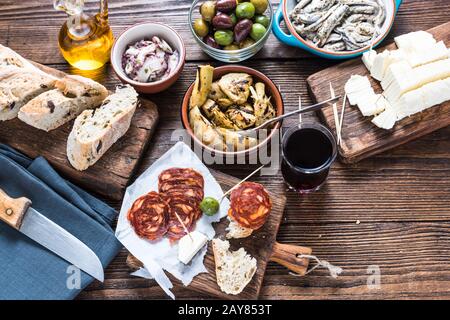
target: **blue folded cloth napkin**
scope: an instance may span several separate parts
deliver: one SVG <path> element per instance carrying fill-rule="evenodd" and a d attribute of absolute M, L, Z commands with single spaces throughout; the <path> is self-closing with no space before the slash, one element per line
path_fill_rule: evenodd
<path fill-rule="evenodd" d="M 27 157 L 6 145 L 0 143 L 0 187 L 10 196 L 15 198 L 24 196 L 32 200 L 32 207 L 79 239 L 96 253 L 105 268 L 117 254 L 122 246 L 115 236 L 111 226 L 117 212 L 107 205 L 59 176 L 44 158 L 40 157 L 33 160 Z M 75 298 L 85 287 L 93 281 L 92 277 L 83 272 L 78 272 L 67 262 L 0 220 L 0 300 L 9 299 L 36 299 L 41 300 L 54 299 L 63 300 Z"/>

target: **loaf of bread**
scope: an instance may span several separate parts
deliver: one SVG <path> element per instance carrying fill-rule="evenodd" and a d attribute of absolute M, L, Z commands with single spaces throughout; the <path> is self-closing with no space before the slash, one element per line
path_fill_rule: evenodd
<path fill-rule="evenodd" d="M 77 117 L 73 128 L 68 138 L 67 149 L 67 154 L 69 161 L 74 168 L 81 171 L 86 169 L 96 163 L 113 144 L 128 131 L 134 113 L 138 103 L 138 95 L 134 89 L 128 85 L 121 85 L 116 87 L 116 92 L 105 99 L 101 107 L 95 110 L 86 110 Z"/>
<path fill-rule="evenodd" d="M 22 68 L 9 66 L 5 68 L 0 68 L 0 121 L 10 120 L 17 117 L 20 108 L 30 101 L 32 99 L 44 92 L 50 90 L 54 87 L 56 80 L 53 76 L 48 75 L 42 72 L 37 72 L 31 69 L 24 69 Z"/>
<path fill-rule="evenodd" d="M 43 93 L 30 101 L 21 108 L 18 115 L 19 119 L 32 126 L 42 130 L 49 131 L 55 129 L 78 116 L 82 112 L 87 109 L 91 109 L 100 105 L 107 96 L 108 92 L 106 88 L 100 84 L 90 79 L 79 76 L 72 76 L 72 75 L 56 81 L 55 85 L 57 89 L 51 90 Z"/>
<path fill-rule="evenodd" d="M 221 290 L 226 293 L 236 295 L 242 292 L 251 280 L 253 277 L 257 269 L 257 261 L 246 252 L 244 248 L 240 248 L 239 250 L 232 252 L 228 251 L 230 246 L 229 242 L 218 239 L 214 239 L 212 242 L 216 269 L 216 276 L 217 282 Z"/>

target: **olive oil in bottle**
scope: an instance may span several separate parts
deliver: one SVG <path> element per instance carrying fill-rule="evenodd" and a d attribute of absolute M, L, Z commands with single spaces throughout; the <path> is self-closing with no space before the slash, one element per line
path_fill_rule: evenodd
<path fill-rule="evenodd" d="M 62 54 L 68 63 L 77 68 L 83 70 L 94 70 L 99 68 L 109 61 L 111 48 L 114 41 L 114 37 L 111 29 L 108 23 L 108 5 L 107 0 L 100 0 L 100 12 L 93 16 L 89 16 L 83 13 L 84 4 L 84 0 L 54 0 L 54 5 L 55 9 L 64 11 L 69 15 L 68 19 L 61 28 L 58 39 L 60 49 Z"/>

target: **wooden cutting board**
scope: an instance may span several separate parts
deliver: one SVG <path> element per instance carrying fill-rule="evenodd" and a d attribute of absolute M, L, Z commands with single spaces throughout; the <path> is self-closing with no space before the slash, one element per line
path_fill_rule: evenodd
<path fill-rule="evenodd" d="M 353 163 L 368 157 L 382 152 L 407 142 L 444 127 L 450 125 L 450 100 L 438 106 L 433 107 L 397 122 L 392 130 L 380 129 L 370 122 L 373 117 L 363 117 L 356 106 L 347 105 L 344 117 L 342 133 L 342 145 L 339 150 L 342 161 L 346 163 Z M 376 93 L 382 92 L 379 82 L 369 76 L 369 72 L 362 63 L 361 58 L 357 58 L 311 75 L 307 80 L 308 86 L 314 102 L 322 101 L 330 98 L 330 81 L 337 95 L 344 95 L 344 85 L 352 74 L 368 76 Z M 426 31 L 431 32 L 437 41 L 443 40 L 447 47 L 450 47 L 450 21 Z M 330 106 L 322 109 L 319 114 L 328 127 L 335 131 L 335 125 L 332 107 Z M 397 48 L 394 43 L 377 50 L 379 52 L 385 49 L 393 50 Z M 340 112 L 342 105 L 342 99 L 338 104 L 338 111 Z"/>
<path fill-rule="evenodd" d="M 269 192 L 271 198 L 273 203 L 272 210 L 268 219 L 263 227 L 245 239 L 230 239 L 230 249 L 234 251 L 242 247 L 253 257 L 257 259 L 257 270 L 251 281 L 240 295 L 228 295 L 222 292 L 216 282 L 215 265 L 211 242 L 208 243 L 208 250 L 204 262 L 208 273 L 200 274 L 194 278 L 189 288 L 196 291 L 209 294 L 214 297 L 222 299 L 249 299 L 254 300 L 258 298 L 262 284 L 267 264 L 270 260 L 281 264 L 300 275 L 304 275 L 308 267 L 309 260 L 297 256 L 301 254 L 311 254 L 311 249 L 305 247 L 276 243 L 276 237 L 281 223 L 286 202 L 286 196 Z M 231 176 L 215 171 L 211 170 L 212 174 L 220 184 L 224 190 L 228 190 L 241 181 Z M 216 237 L 224 239 L 227 232 L 225 230 L 228 225 L 228 220 L 225 218 L 218 223 L 214 225 L 216 232 Z M 142 265 L 137 259 L 129 255 L 126 263 L 133 269 L 139 269 Z M 169 275 L 175 285 L 183 285 L 177 280 Z"/>
<path fill-rule="evenodd" d="M 66 156 L 66 149 L 67 139 L 73 125 L 72 121 L 54 130 L 47 132 L 29 126 L 17 118 L 6 122 L 0 122 L 0 142 L 7 144 L 32 158 L 42 156 L 47 159 L 54 168 L 63 176 L 78 186 L 86 190 L 97 193 L 105 197 L 117 200 L 122 199 L 126 188 L 145 150 L 157 124 L 159 116 L 156 105 L 151 101 L 140 98 L 140 106 L 134 114 L 130 128 L 125 135 L 112 146 L 96 164 L 82 172 L 75 170 L 70 164 Z M 63 77 L 66 73 L 35 63 L 34 64 L 44 71 L 57 77 Z"/>

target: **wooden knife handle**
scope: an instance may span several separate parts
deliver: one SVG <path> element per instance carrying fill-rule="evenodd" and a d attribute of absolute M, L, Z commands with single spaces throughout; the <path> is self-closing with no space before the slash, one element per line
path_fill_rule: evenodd
<path fill-rule="evenodd" d="M 0 188 L 0 220 L 2 220 L 14 228 L 19 230 L 26 212 L 31 205 L 31 201 L 24 197 L 15 199 L 10 197 Z"/>
<path fill-rule="evenodd" d="M 284 266 L 293 272 L 299 275 L 305 275 L 308 268 L 309 262 L 309 258 L 299 258 L 300 254 L 309 255 L 312 253 L 312 249 L 305 247 L 298 246 L 286 244 L 275 242 L 273 246 L 272 254 L 269 260 Z"/>

